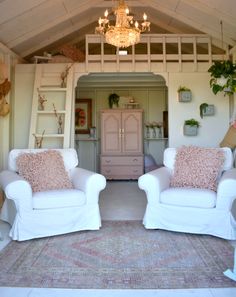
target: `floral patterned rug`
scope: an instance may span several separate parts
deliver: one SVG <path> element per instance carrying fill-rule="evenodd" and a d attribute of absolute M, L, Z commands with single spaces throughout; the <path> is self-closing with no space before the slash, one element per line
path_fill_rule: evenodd
<path fill-rule="evenodd" d="M 236 283 L 222 275 L 225 270 L 233 267 L 233 247 L 225 240 L 210 236 L 178 233 L 161 230 L 146 230 L 142 225 L 141 221 L 104 221 L 102 227 L 99 231 L 86 231 L 22 242 L 11 242 L 0 254 L 0 286 L 23 287 L 31 287 L 93 289 L 168 289 L 236 287 Z"/>

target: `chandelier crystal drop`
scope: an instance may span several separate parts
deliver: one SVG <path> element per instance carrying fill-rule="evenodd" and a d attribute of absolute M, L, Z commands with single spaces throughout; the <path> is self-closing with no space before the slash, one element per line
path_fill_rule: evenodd
<path fill-rule="evenodd" d="M 95 32 L 99 34 L 104 35 L 107 43 L 120 48 L 126 48 L 132 45 L 139 43 L 140 39 L 140 34 L 146 31 L 150 31 L 150 22 L 147 21 L 147 16 L 144 12 L 143 21 L 140 28 L 138 22 L 133 20 L 133 16 L 129 15 L 129 9 L 124 0 L 120 0 L 118 7 L 114 9 L 114 13 L 116 17 L 115 25 L 111 25 L 108 16 L 108 10 L 106 10 L 104 14 L 104 18 L 99 17 L 98 23 L 100 25 L 96 28 Z"/>

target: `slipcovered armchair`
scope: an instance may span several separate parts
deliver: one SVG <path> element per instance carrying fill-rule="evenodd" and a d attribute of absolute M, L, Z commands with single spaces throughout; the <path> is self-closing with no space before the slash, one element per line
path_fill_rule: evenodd
<path fill-rule="evenodd" d="M 6 198 L 3 205 L 0 216 L 1 219 L 10 223 L 11 227 L 9 236 L 14 240 L 20 241 L 29 239 L 49 236 L 84 230 L 98 230 L 101 225 L 101 221 L 99 207 L 99 193 L 106 187 L 106 181 L 105 177 L 99 174 L 77 167 L 78 163 L 77 152 L 73 149 L 56 149 L 52 151 L 59 152 L 62 165 L 72 186 L 67 188 L 37 191 L 33 191 L 30 183 L 25 178 L 18 174 L 19 170 L 17 161 L 19 156 L 36 154 L 48 151 L 50 149 L 15 149 L 9 152 L 8 169 L 0 172 L 0 186 L 5 193 Z M 48 172 L 51 172 L 53 166 L 49 166 Z M 57 181 L 60 182 L 56 176 Z"/>
<path fill-rule="evenodd" d="M 227 239 L 236 240 L 236 169 L 232 168 L 233 160 L 232 153 L 229 148 L 222 148 L 216 149 L 223 151 L 224 161 L 223 161 L 216 180 L 216 190 L 196 187 L 177 187 L 171 185 L 175 169 L 176 158 L 178 149 L 172 148 L 167 148 L 164 152 L 164 166 L 143 175 L 139 178 L 138 182 L 139 188 L 145 191 L 147 198 L 147 204 L 143 222 L 146 229 L 163 229 L 172 231 L 202 234 L 207 234 Z M 203 175 L 203 172 L 199 171 L 198 176 Z"/>

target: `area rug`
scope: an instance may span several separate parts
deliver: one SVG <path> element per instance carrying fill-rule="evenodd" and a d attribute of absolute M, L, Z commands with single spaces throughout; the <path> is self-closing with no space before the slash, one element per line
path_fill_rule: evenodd
<path fill-rule="evenodd" d="M 141 221 L 104 221 L 102 227 L 99 231 L 87 231 L 22 242 L 11 242 L 0 254 L 0 286 L 27 287 L 94 289 L 166 289 L 236 287 L 235 283 L 223 275 L 223 271 L 233 266 L 233 247 L 225 240 L 210 236 L 178 233 L 161 230 L 146 230 L 142 225 Z"/>

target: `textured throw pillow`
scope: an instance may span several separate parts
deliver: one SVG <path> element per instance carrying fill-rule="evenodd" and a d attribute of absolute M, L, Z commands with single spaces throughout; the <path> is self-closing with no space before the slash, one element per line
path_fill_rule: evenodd
<path fill-rule="evenodd" d="M 30 184 L 32 188 L 33 192 L 37 192 L 49 190 L 62 189 L 68 189 L 73 188 L 72 184 L 66 171 L 64 165 L 63 159 L 61 155 L 58 151 L 52 150 L 48 150 L 43 152 L 35 153 L 24 153 L 18 156 L 16 163 L 19 171 L 19 175 L 25 178 Z"/>
<path fill-rule="evenodd" d="M 174 187 L 200 188 L 204 189 L 208 189 L 216 191 L 217 185 L 217 179 L 222 168 L 224 161 L 224 151 L 216 148 L 207 148 L 192 146 L 183 146 L 177 150 L 175 162 L 174 171 L 171 181 L 171 186 Z"/>

